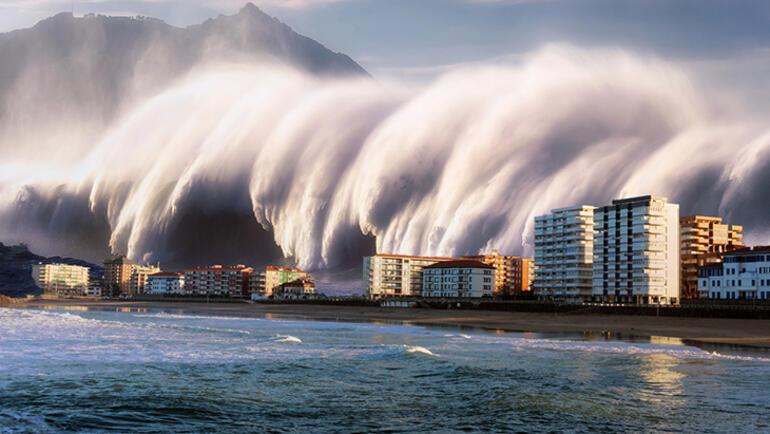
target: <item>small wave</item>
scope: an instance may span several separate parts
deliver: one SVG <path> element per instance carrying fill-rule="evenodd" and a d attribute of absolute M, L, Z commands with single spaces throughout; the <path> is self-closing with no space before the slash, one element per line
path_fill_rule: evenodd
<path fill-rule="evenodd" d="M 420 346 L 414 346 L 404 345 L 404 347 L 408 353 L 415 353 L 427 355 L 437 357 L 437 355 L 432 352 L 428 349 L 424 347 Z"/>
<path fill-rule="evenodd" d="M 302 340 L 294 336 L 288 335 L 283 336 L 279 335 L 275 341 L 275 342 L 286 343 L 302 343 Z"/>

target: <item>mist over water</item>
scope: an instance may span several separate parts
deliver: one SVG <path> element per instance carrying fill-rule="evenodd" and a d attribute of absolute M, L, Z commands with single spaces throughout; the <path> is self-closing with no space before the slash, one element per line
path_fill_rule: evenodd
<path fill-rule="evenodd" d="M 681 204 L 681 212 L 717 214 L 734 223 L 747 225 L 749 243 L 765 242 L 768 216 L 770 127 L 764 113 L 754 111 L 748 102 L 723 100 L 714 83 L 705 84 L 675 64 L 618 50 L 586 50 L 563 46 L 548 46 L 513 65 L 462 67 L 422 86 L 365 78 L 347 79 L 315 78 L 285 67 L 238 64 L 204 66 L 126 111 L 83 154 L 61 163 L 33 150 L 0 162 L 0 239 L 25 241 L 46 252 L 77 245 L 81 252 L 125 252 L 137 260 L 183 263 L 210 261 L 201 251 L 226 259 L 290 257 L 307 269 L 338 269 L 360 263 L 360 254 L 376 251 L 457 256 L 494 248 L 511 253 L 531 253 L 532 218 L 552 208 L 582 203 L 603 204 L 616 197 L 639 194 L 662 194 Z"/>

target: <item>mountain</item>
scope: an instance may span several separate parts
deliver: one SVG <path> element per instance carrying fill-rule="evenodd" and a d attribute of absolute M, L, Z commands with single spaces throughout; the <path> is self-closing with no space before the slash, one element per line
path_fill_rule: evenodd
<path fill-rule="evenodd" d="M 0 295 L 19 297 L 28 294 L 38 294 L 42 292 L 36 285 L 31 274 L 33 265 L 40 263 L 62 263 L 72 265 L 77 265 L 89 267 L 92 275 L 100 275 L 104 272 L 102 267 L 79 259 L 56 257 L 45 257 L 31 253 L 25 244 L 7 246 L 0 242 Z"/>
<path fill-rule="evenodd" d="M 298 34 L 289 27 L 249 3 L 235 15 L 218 17 L 184 28 L 174 27 L 158 19 L 139 17 L 114 17 L 91 14 L 78 18 L 69 13 L 61 13 L 38 23 L 33 27 L 0 34 L 0 151 L 11 157 L 33 143 L 37 150 L 55 151 L 66 142 L 69 152 L 60 158 L 67 158 L 76 146 L 87 147 L 127 104 L 156 92 L 170 81 L 205 63 L 229 61 L 246 62 L 280 62 L 316 75 L 367 75 L 366 71 L 348 56 L 331 51 L 316 41 Z"/>

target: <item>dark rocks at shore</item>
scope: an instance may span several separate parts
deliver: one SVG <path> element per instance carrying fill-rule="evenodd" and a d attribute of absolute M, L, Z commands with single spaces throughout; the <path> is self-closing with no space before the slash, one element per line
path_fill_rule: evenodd
<path fill-rule="evenodd" d="M 60 263 L 83 266 L 91 268 L 91 274 L 101 275 L 103 271 L 102 267 L 79 259 L 63 257 L 46 257 L 31 253 L 25 244 L 14 245 L 6 245 L 0 242 L 0 294 L 12 297 L 22 297 L 28 294 L 41 294 L 42 292 L 36 285 L 32 277 L 32 265 L 40 263 Z"/>

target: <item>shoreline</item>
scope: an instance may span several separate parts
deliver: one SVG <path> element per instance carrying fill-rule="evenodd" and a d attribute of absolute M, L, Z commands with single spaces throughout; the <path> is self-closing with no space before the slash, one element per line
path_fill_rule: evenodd
<path fill-rule="evenodd" d="M 683 344 L 703 347 L 724 346 L 747 349 L 770 351 L 770 321 L 753 319 L 726 319 L 593 314 L 563 314 L 546 313 L 432 309 L 290 304 L 202 303 L 163 301 L 117 301 L 62 299 L 58 300 L 35 300 L 18 303 L 7 307 L 18 308 L 77 310 L 118 310 L 135 311 L 141 309 L 178 312 L 188 314 L 212 315 L 290 320 L 294 319 L 322 321 L 399 324 L 429 327 L 441 327 L 474 329 L 495 332 L 503 332 L 581 335 L 585 338 L 612 340 L 658 339 L 673 338 L 680 340 Z"/>

